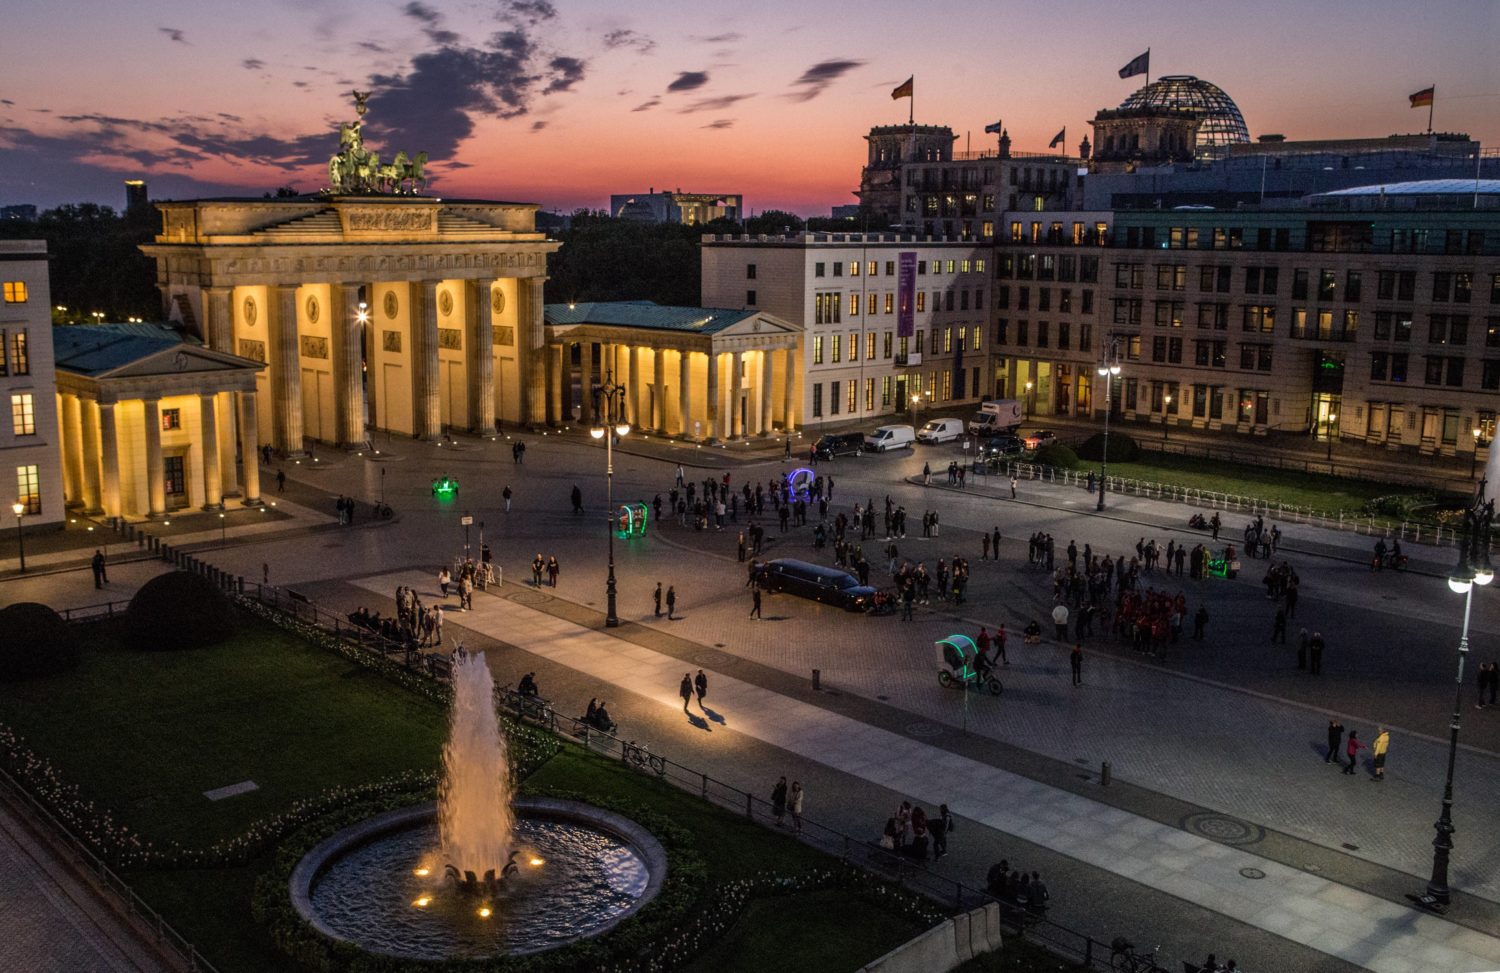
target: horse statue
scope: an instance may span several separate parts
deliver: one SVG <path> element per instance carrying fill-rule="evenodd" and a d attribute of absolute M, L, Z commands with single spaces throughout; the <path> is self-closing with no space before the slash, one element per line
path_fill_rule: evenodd
<path fill-rule="evenodd" d="M 415 194 L 425 187 L 426 182 L 424 168 L 429 156 L 426 151 L 421 151 L 414 156 L 406 167 L 403 181 L 410 180 L 409 192 Z"/>
<path fill-rule="evenodd" d="M 369 191 L 376 185 L 380 168 L 380 158 L 379 153 L 367 153 L 365 157 L 355 161 L 355 182 L 354 191 Z"/>
<path fill-rule="evenodd" d="M 382 192 L 397 192 L 408 166 L 407 157 L 404 151 L 399 151 L 392 162 L 379 166 L 376 175 L 376 190 Z"/>

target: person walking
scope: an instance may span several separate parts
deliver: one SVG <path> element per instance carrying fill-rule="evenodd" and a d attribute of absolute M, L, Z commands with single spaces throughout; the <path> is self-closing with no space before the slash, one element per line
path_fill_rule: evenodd
<path fill-rule="evenodd" d="M 276 477 L 278 492 L 284 492 L 286 477 L 284 470 L 278 469 Z"/>
<path fill-rule="evenodd" d="M 694 689 L 692 677 L 690 673 L 684 673 L 679 688 L 679 694 L 683 700 L 683 705 L 684 713 L 689 712 L 689 704 L 694 695 Z"/>
<path fill-rule="evenodd" d="M 1357 754 L 1359 750 L 1365 748 L 1365 744 L 1358 740 L 1356 730 L 1349 730 L 1346 747 L 1347 765 L 1343 770 L 1344 775 L 1354 775 L 1357 761 Z"/>
<path fill-rule="evenodd" d="M 805 793 L 799 781 L 793 781 L 787 798 L 787 808 L 791 815 L 794 834 L 800 834 L 802 829 L 804 800 Z"/>
<path fill-rule="evenodd" d="M 433 621 L 433 625 L 434 645 L 441 645 L 443 640 L 442 631 L 443 627 L 444 615 L 443 607 L 439 605 L 434 607 L 431 614 Z"/>
<path fill-rule="evenodd" d="M 101 550 L 97 548 L 91 560 L 91 567 L 95 588 L 100 589 L 107 583 L 106 560 Z M 1481 680 L 1481 699 L 1483 692 L 1483 684 Z"/>
<path fill-rule="evenodd" d="M 669 620 L 675 620 L 674 616 L 677 597 L 675 593 L 675 586 L 669 586 L 666 594 L 667 616 Z"/>
<path fill-rule="evenodd" d="M 572 512 L 576 515 L 580 515 L 584 513 L 581 490 L 577 485 L 573 485 L 571 493 Z"/>
<path fill-rule="evenodd" d="M 657 582 L 653 595 L 654 603 L 654 617 L 660 618 L 662 614 L 663 591 L 661 583 Z"/>
<path fill-rule="evenodd" d="M 953 819 L 947 804 L 940 804 L 938 813 L 928 820 L 928 829 L 932 839 L 934 862 L 947 854 L 947 838 L 953 831 Z"/>
<path fill-rule="evenodd" d="M 1017 499 L 1017 477 L 1013 473 L 1010 478 L 1010 487 L 1011 499 Z"/>
<path fill-rule="evenodd" d="M 1083 655 L 1082 650 L 1081 643 L 1076 643 L 1070 654 L 1070 662 L 1072 681 L 1072 685 L 1076 687 L 1082 685 L 1081 672 Z"/>
<path fill-rule="evenodd" d="M 451 576 L 447 568 L 445 567 L 439 569 L 437 579 L 440 590 L 441 596 L 445 601 L 449 596 L 449 590 L 451 583 Z"/>
<path fill-rule="evenodd" d="M 761 620 L 762 616 L 762 594 L 759 586 L 752 587 L 752 607 L 749 618 L 757 620 Z"/>
<path fill-rule="evenodd" d="M 990 548 L 990 537 L 988 533 L 981 533 L 982 547 L 981 560 L 988 560 Z"/>
<path fill-rule="evenodd" d="M 1194 617 L 1194 630 L 1193 639 L 1203 641 L 1205 629 L 1209 619 L 1208 613 L 1205 605 L 1201 605 Z"/>
<path fill-rule="evenodd" d="M 1002 623 L 998 628 L 993 638 L 993 642 L 996 652 L 996 656 L 1005 667 L 1009 665 L 1006 648 L 1007 635 L 1005 625 Z"/>
<path fill-rule="evenodd" d="M 1374 760 L 1374 781 L 1383 782 L 1385 778 L 1385 770 L 1386 756 L 1389 743 L 1389 730 L 1382 725 L 1371 747 Z"/>
<path fill-rule="evenodd" d="M 1278 607 L 1275 613 L 1273 621 L 1273 629 L 1271 635 L 1271 640 L 1273 644 L 1279 642 L 1285 645 L 1286 641 L 1286 630 L 1287 620 L 1286 613 L 1284 608 Z"/>
<path fill-rule="evenodd" d="M 1327 730 L 1327 738 L 1328 750 L 1325 759 L 1325 763 L 1335 763 L 1341 744 L 1345 726 L 1336 718 L 1331 716 Z"/>
<path fill-rule="evenodd" d="M 772 813 L 775 820 L 775 826 L 779 828 L 784 827 L 783 821 L 786 810 L 788 795 L 788 786 L 786 776 L 781 776 L 771 792 L 771 799 Z"/>
<path fill-rule="evenodd" d="M 708 682 L 705 671 L 700 668 L 697 672 L 694 681 L 694 687 L 696 696 L 701 710 L 705 709 L 703 702 L 708 690 Z"/>
<path fill-rule="evenodd" d="M 923 470 L 923 482 L 924 486 L 930 485 L 931 473 L 930 463 L 924 461 Z"/>
<path fill-rule="evenodd" d="M 1478 676 L 1478 701 L 1475 708 L 1483 709 L 1487 705 L 1492 706 L 1496 704 L 1497 692 L 1500 692 L 1500 664 L 1492 661 L 1480 665 Z M 1488 703 L 1486 703 L 1486 693 L 1488 693 Z"/>
<path fill-rule="evenodd" d="M 510 513 L 513 495 L 511 487 L 507 484 L 502 491 L 505 512 Z"/>
<path fill-rule="evenodd" d="M 1314 632 L 1309 642 L 1310 663 L 1309 667 L 1311 675 L 1321 675 L 1322 669 L 1322 661 L 1325 644 L 1323 638 L 1319 632 Z"/>
<path fill-rule="evenodd" d="M 560 573 L 560 566 L 557 557 L 554 555 L 547 558 L 546 570 L 548 577 L 550 586 L 556 589 L 558 577 Z"/>

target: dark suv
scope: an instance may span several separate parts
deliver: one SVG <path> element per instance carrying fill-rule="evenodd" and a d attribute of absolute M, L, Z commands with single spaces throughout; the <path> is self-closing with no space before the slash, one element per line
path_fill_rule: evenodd
<path fill-rule="evenodd" d="M 768 591 L 788 593 L 851 611 L 867 611 L 872 607 L 875 589 L 860 584 L 856 577 L 842 570 L 793 559 L 775 559 L 762 566 L 756 575 L 760 585 Z"/>
<path fill-rule="evenodd" d="M 981 455 L 986 458 L 1018 455 L 1026 450 L 1025 442 L 1015 435 L 1006 434 L 993 437 L 984 441 L 980 448 Z"/>
<path fill-rule="evenodd" d="M 858 432 L 824 435 L 818 439 L 814 447 L 816 456 L 821 459 L 828 459 L 842 455 L 849 455 L 860 456 L 865 448 L 865 438 L 863 434 Z"/>

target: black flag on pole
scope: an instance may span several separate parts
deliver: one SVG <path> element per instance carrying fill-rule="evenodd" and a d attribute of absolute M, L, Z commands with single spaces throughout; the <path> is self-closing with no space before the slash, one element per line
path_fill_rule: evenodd
<path fill-rule="evenodd" d="M 1123 79 L 1142 74 L 1149 74 L 1149 65 L 1150 51 L 1148 47 L 1147 51 L 1136 57 L 1119 70 L 1119 77 Z"/>

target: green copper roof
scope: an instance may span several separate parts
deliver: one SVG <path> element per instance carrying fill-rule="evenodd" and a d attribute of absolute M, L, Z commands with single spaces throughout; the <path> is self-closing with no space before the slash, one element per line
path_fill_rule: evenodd
<path fill-rule="evenodd" d="M 53 328 L 53 340 L 56 368 L 73 373 L 88 376 L 103 374 L 166 349 L 187 343 L 181 333 L 166 325 L 143 323 L 121 323 L 117 324 L 57 326 Z"/>
<path fill-rule="evenodd" d="M 557 325 L 589 324 L 708 334 L 714 334 L 761 312 L 753 309 L 737 309 L 663 306 L 649 301 L 620 301 L 616 302 L 581 302 L 573 304 L 547 304 L 544 308 L 545 323 Z"/>

